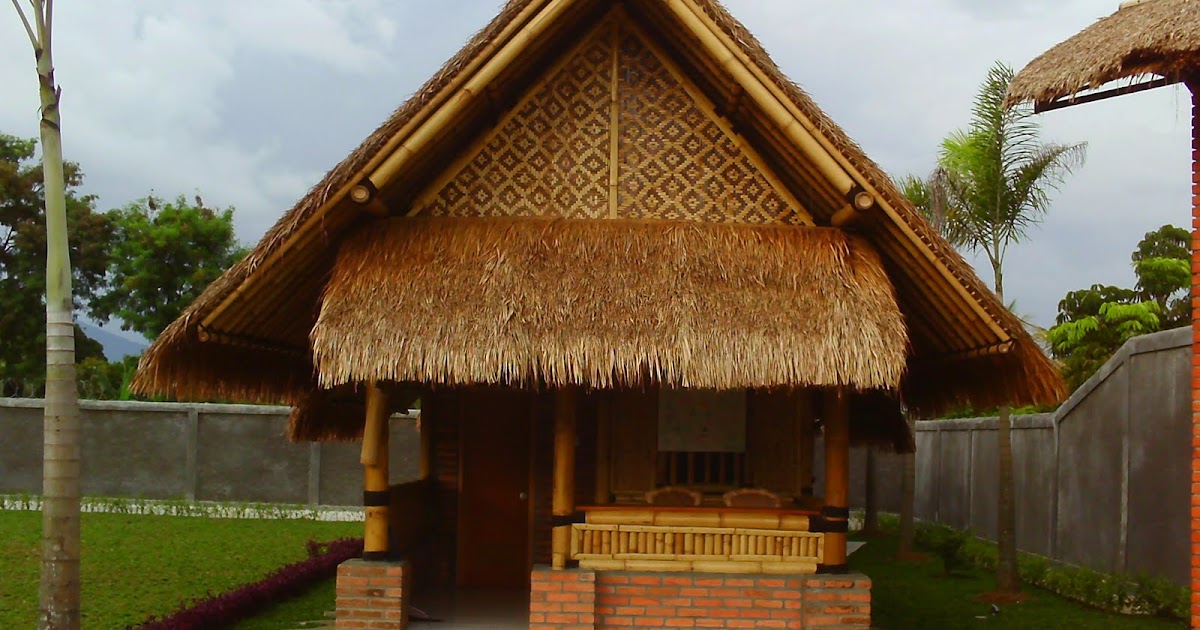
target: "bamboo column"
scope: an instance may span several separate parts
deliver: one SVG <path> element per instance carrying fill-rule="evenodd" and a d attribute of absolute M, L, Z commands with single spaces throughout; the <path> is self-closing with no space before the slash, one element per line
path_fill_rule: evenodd
<path fill-rule="evenodd" d="M 555 524 L 552 540 L 552 565 L 554 569 L 565 569 L 570 553 L 571 524 L 566 523 L 558 524 L 568 519 L 574 510 L 574 482 L 576 427 L 576 409 L 577 393 L 574 388 L 564 387 L 555 392 L 555 444 L 552 512 Z"/>
<path fill-rule="evenodd" d="M 814 410 L 813 389 L 803 388 L 796 391 L 797 405 L 796 419 L 797 425 L 796 430 L 798 451 L 796 460 L 798 473 L 797 487 L 799 496 L 812 496 L 814 481 L 813 469 L 815 440 L 814 439 Z"/>
<path fill-rule="evenodd" d="M 844 572 L 846 568 L 846 539 L 848 528 L 849 435 L 849 392 L 844 386 L 826 389 L 823 410 L 825 461 L 825 495 L 822 516 L 825 522 L 825 553 L 820 571 L 825 572 Z"/>
<path fill-rule="evenodd" d="M 611 437 L 611 391 L 602 391 L 595 394 L 597 431 L 596 436 L 596 470 L 594 502 L 598 505 L 610 503 L 611 493 L 611 448 L 610 443 Z"/>
<path fill-rule="evenodd" d="M 364 499 L 365 519 L 363 560 L 385 560 L 388 555 L 389 494 L 388 419 L 390 415 L 386 393 L 376 384 L 372 383 L 366 386 L 366 415 L 360 461 L 365 467 Z"/>

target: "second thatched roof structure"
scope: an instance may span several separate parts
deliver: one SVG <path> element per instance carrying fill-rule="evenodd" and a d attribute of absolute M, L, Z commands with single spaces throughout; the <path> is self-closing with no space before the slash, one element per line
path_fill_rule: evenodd
<path fill-rule="evenodd" d="M 1044 103 L 1097 88 L 1116 80 L 1152 75 L 1180 81 L 1200 74 L 1200 0 L 1145 0 L 1124 3 L 1121 8 L 1034 59 L 1016 76 L 1009 89 L 1008 102 L 1015 103 L 1030 101 Z"/>

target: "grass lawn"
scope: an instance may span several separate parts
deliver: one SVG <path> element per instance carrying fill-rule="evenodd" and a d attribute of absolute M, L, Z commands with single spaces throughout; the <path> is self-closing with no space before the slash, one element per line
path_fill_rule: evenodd
<path fill-rule="evenodd" d="M 306 593 L 291 599 L 277 602 L 257 615 L 232 626 L 233 630 L 277 630 L 295 628 L 302 622 L 325 619 L 325 612 L 334 610 L 336 595 L 336 578 L 330 578 L 309 589 Z"/>
<path fill-rule="evenodd" d="M 307 558 L 305 543 L 311 539 L 322 541 L 361 535 L 361 523 L 294 520 L 211 519 L 204 518 L 86 513 L 81 516 L 83 628 L 110 629 L 143 622 L 149 616 L 170 613 L 183 601 L 226 591 L 261 578 L 279 566 Z M 27 628 L 36 625 L 41 512 L 0 511 L 0 628 Z M 320 618 L 320 611 L 308 618 Z"/>
<path fill-rule="evenodd" d="M 1024 589 L 1031 597 L 1028 602 L 1001 606 L 1001 614 L 992 616 L 990 604 L 978 602 L 976 597 L 995 588 L 993 575 L 970 567 L 951 577 L 945 577 L 941 560 L 933 555 L 924 563 L 896 562 L 897 539 L 893 536 L 868 539 L 868 544 L 850 557 L 851 568 L 872 578 L 872 626 L 885 630 L 906 630 L 912 628 L 958 629 L 967 628 L 1051 630 L 1058 629 L 1103 628 L 1107 630 L 1178 629 L 1187 624 L 1161 619 L 1113 615 L 1065 599 L 1028 585 Z"/>

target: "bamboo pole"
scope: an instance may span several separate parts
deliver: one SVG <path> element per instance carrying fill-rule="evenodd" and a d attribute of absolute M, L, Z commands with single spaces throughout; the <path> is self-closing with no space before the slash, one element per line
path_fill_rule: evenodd
<path fill-rule="evenodd" d="M 381 560 L 386 558 L 388 551 L 388 507 L 386 499 L 389 487 L 388 427 L 389 408 L 386 394 L 376 383 L 366 385 L 366 415 L 362 459 L 365 468 L 364 493 L 365 518 L 363 558 L 369 560 Z M 372 441 L 368 445 L 368 435 Z"/>
<path fill-rule="evenodd" d="M 552 500 L 552 514 L 557 517 L 568 517 L 574 512 L 574 485 L 577 390 L 567 386 L 556 391 L 555 398 L 555 433 L 554 480 Z M 561 525 L 554 528 L 552 539 L 552 566 L 556 569 L 565 569 L 568 558 L 571 525 Z"/>
<path fill-rule="evenodd" d="M 849 432 L 849 393 L 844 386 L 826 389 L 823 412 L 825 459 L 825 493 L 823 515 L 827 524 L 825 538 L 825 555 L 822 564 L 834 571 L 844 569 L 846 562 L 846 533 L 845 528 L 848 518 L 844 511 L 848 506 L 849 456 L 850 437 Z"/>
<path fill-rule="evenodd" d="M 702 46 L 727 73 L 742 87 L 768 118 L 815 166 L 824 177 L 840 194 L 845 195 L 857 184 L 862 186 L 906 237 L 916 250 L 934 265 L 939 273 L 1002 341 L 1010 338 L 1009 333 L 986 311 L 981 303 L 920 238 L 887 200 L 872 194 L 867 181 L 857 182 L 852 174 L 854 167 L 827 139 L 822 138 L 822 133 L 761 70 L 747 58 L 734 41 L 689 0 L 664 0 L 665 4 L 697 38 Z M 841 213 L 855 204 L 849 201 Z"/>
<path fill-rule="evenodd" d="M 668 6 L 726 71 L 742 86 L 763 111 L 815 165 L 841 194 L 849 193 L 854 184 L 853 179 L 830 155 L 806 126 L 804 118 L 794 116 L 783 103 L 772 95 L 770 91 L 722 40 L 700 17 L 691 10 L 683 0 L 665 0 Z"/>
<path fill-rule="evenodd" d="M 539 33 L 556 18 L 567 3 L 562 0 L 550 0 L 544 3 L 532 2 L 524 9 L 491 41 L 485 44 L 448 85 L 439 92 L 422 111 L 395 133 L 361 170 L 314 211 L 312 219 L 281 243 L 263 262 L 263 268 L 270 268 L 292 249 L 325 235 L 329 220 L 324 217 L 348 197 L 351 189 L 365 178 L 370 178 L 377 188 L 381 188 L 375 180 L 375 172 L 387 163 L 391 174 L 412 156 L 411 147 L 406 148 L 415 132 L 432 122 L 439 129 L 446 125 L 445 120 L 457 116 L 471 100 L 462 94 L 470 81 L 478 78 L 478 73 L 487 69 L 487 83 L 499 72 L 495 58 L 514 44 L 514 34 L 534 20 L 541 20 L 536 26 Z M 262 276 L 250 274 L 202 320 L 205 326 L 210 326 Z M 502 65 L 506 66 L 520 51 L 506 52 Z M 522 51 L 529 42 L 527 38 L 517 44 Z M 543 14 L 535 17 L 534 12 L 541 10 Z M 454 110 L 446 114 L 447 108 Z"/>
<path fill-rule="evenodd" d="M 674 56 L 668 53 L 656 44 L 654 38 L 650 36 L 634 22 L 630 22 L 629 27 L 657 57 L 686 93 L 691 96 L 695 105 L 715 124 L 722 130 L 728 140 L 734 144 L 768 182 L 774 191 L 783 198 L 804 225 L 812 226 L 816 225 L 814 217 L 807 207 L 791 191 L 782 181 L 774 170 L 753 145 L 748 142 L 745 137 L 735 131 L 730 121 L 718 113 L 716 104 L 701 90 L 692 81 L 687 74 L 674 60 Z"/>
<path fill-rule="evenodd" d="M 482 68 L 464 84 L 447 104 L 438 110 L 421 126 L 413 130 L 409 137 L 388 156 L 368 177 L 378 190 L 389 184 L 394 175 L 446 128 L 479 94 L 483 93 L 489 84 L 533 43 L 539 39 L 573 3 L 566 0 L 553 0 L 522 30 L 517 32 Z"/>

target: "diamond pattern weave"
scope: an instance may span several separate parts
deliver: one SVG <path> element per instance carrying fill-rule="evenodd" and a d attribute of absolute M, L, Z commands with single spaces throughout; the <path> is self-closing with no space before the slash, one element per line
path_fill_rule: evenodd
<path fill-rule="evenodd" d="M 619 86 L 620 117 L 619 128 L 619 210 L 623 217 L 760 224 L 800 223 L 799 218 L 745 154 L 696 104 L 690 95 L 649 48 L 633 34 L 623 36 L 620 47 Z"/>
<path fill-rule="evenodd" d="M 611 39 L 600 32 L 531 96 L 452 181 L 447 184 L 429 204 L 417 210 L 417 215 L 497 217 L 506 216 L 559 216 L 575 218 L 602 218 L 608 215 L 611 96 Z"/>

